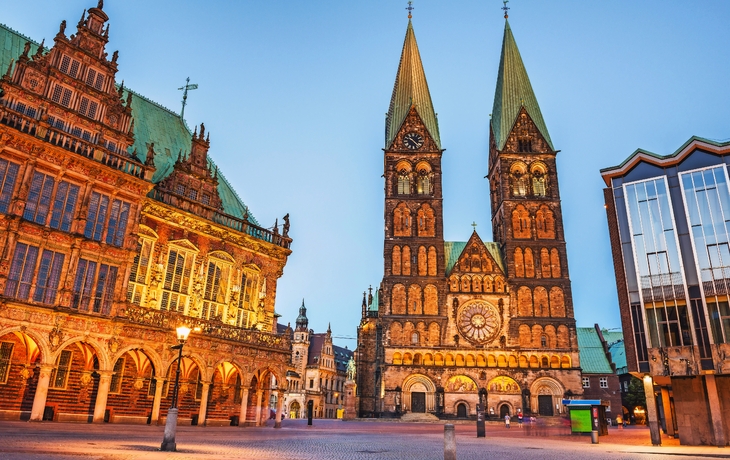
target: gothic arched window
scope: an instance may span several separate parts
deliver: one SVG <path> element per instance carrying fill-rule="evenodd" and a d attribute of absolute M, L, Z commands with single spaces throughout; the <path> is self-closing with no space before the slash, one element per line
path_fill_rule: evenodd
<path fill-rule="evenodd" d="M 393 224 L 394 226 L 394 236 L 411 236 L 411 212 L 405 203 L 400 203 L 393 212 L 394 220 Z"/>
<path fill-rule="evenodd" d="M 531 166 L 532 183 L 533 195 L 535 196 L 542 197 L 547 196 L 547 168 L 543 163 L 537 162 Z"/>
<path fill-rule="evenodd" d="M 515 162 L 510 169 L 510 174 L 512 195 L 516 197 L 523 197 L 527 195 L 527 168 L 525 164 L 521 162 Z"/>
<path fill-rule="evenodd" d="M 547 205 L 542 205 L 536 213 L 535 219 L 537 234 L 537 238 L 548 239 L 555 239 L 555 227 L 554 214 Z"/>
<path fill-rule="evenodd" d="M 432 237 L 435 236 L 435 223 L 434 212 L 430 205 L 424 204 L 417 210 L 417 220 L 418 236 Z"/>
<path fill-rule="evenodd" d="M 512 212 L 512 229 L 514 238 L 527 239 L 532 238 L 530 217 L 529 213 L 525 207 L 519 204 Z"/>

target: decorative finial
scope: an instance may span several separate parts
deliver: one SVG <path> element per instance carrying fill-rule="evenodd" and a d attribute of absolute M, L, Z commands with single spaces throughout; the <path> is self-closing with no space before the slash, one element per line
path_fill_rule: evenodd
<path fill-rule="evenodd" d="M 474 232 L 476 232 L 476 229 L 477 225 L 474 221 L 471 225 L 474 229 Z"/>
<path fill-rule="evenodd" d="M 414 8 L 412 5 L 413 2 L 409 0 L 408 3 L 408 7 L 405 9 L 408 10 L 408 18 L 411 19 L 412 17 L 412 13 L 411 13 Z"/>
<path fill-rule="evenodd" d="M 507 19 L 508 17 L 508 10 L 511 8 L 507 7 L 507 4 L 509 0 L 503 0 L 503 2 L 504 6 L 501 8 L 504 12 L 504 18 Z"/>

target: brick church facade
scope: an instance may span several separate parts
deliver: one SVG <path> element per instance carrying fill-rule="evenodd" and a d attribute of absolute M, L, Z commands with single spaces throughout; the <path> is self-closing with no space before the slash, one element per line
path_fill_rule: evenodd
<path fill-rule="evenodd" d="M 357 368 L 357 404 L 360 417 L 398 416 L 405 413 L 430 413 L 444 418 L 474 416 L 477 404 L 483 404 L 489 415 L 500 416 L 522 412 L 550 416 L 565 412 L 561 399 L 582 394 L 581 375 L 556 167 L 556 153 L 510 28 L 506 22 L 490 129 L 489 178 L 494 243 L 483 240 L 475 230 L 467 242 L 444 242 L 442 198 L 442 149 L 437 120 L 410 19 L 386 121 L 386 136 L 384 152 L 385 204 L 384 278 L 378 290 L 363 299 L 361 324 L 358 329 Z"/>
<path fill-rule="evenodd" d="M 267 417 L 271 403 L 281 408 L 291 356 L 290 333 L 277 335 L 274 309 L 277 284 L 290 252 L 288 215 L 281 230 L 262 228 L 208 156 L 211 140 L 202 123 L 192 133 L 180 116 L 116 83 L 118 52 L 107 55 L 108 17 L 101 2 L 83 13 L 74 33 L 68 37 L 64 20 L 49 50 L 0 25 L 0 64 L 4 72 L 0 84 L 0 409 L 1 419 L 155 423 L 163 421 L 170 405 L 177 362 L 175 327 L 183 323 L 194 328 L 181 360 L 180 423 L 257 425 Z"/>

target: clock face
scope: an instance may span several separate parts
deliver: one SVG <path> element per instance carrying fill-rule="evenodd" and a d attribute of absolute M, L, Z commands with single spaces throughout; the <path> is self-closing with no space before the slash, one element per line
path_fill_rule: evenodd
<path fill-rule="evenodd" d="M 462 335 L 472 342 L 480 344 L 493 340 L 499 332 L 501 322 L 498 311 L 492 306 L 482 301 L 472 301 L 463 305 L 458 315 L 457 326 Z"/>
<path fill-rule="evenodd" d="M 409 149 L 414 150 L 418 149 L 423 146 L 424 140 L 420 134 L 413 132 L 404 135 L 403 140 L 404 145 Z"/>

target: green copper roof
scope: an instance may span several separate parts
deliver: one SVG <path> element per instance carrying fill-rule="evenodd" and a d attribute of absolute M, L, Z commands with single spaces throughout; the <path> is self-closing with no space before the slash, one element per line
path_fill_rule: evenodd
<path fill-rule="evenodd" d="M 503 149 L 509 134 L 513 127 L 520 110 L 523 105 L 527 112 L 550 147 L 554 150 L 550 137 L 527 73 L 510 27 L 506 20 L 494 102 L 492 113 L 491 124 L 496 144 L 499 150 Z"/>
<path fill-rule="evenodd" d="M 446 241 L 444 243 L 445 263 L 446 261 L 445 272 L 446 276 L 449 276 L 452 270 L 466 246 L 468 242 L 450 242 Z M 504 265 L 498 243 L 492 242 L 483 242 L 490 254 L 503 272 L 505 272 Z"/>
<path fill-rule="evenodd" d="M 592 327 L 576 327 L 581 368 L 584 374 L 612 374 L 613 372 L 596 330 Z"/>
<path fill-rule="evenodd" d="M 417 111 L 431 136 L 439 148 L 441 147 L 437 120 L 431 99 L 426 78 L 416 40 L 411 21 L 409 20 L 400 61 L 389 108 L 386 120 L 386 130 L 385 149 L 390 147 L 406 117 L 412 105 L 415 105 Z"/>
<path fill-rule="evenodd" d="M 192 134 L 178 114 L 132 91 L 133 96 L 132 101 L 132 114 L 135 121 L 135 140 L 132 150 L 136 148 L 138 158 L 144 161 L 149 143 L 154 143 L 156 171 L 152 180 L 156 184 L 170 174 L 180 151 L 186 154 L 190 151 Z M 22 53 L 26 40 L 31 42 L 30 55 L 35 54 L 39 44 L 4 25 L 0 24 L 0 74 L 4 74 L 10 63 L 15 61 Z M 235 191 L 219 170 L 218 177 L 219 181 L 218 190 L 223 203 L 223 212 L 242 219 L 247 208 Z M 255 225 L 259 225 L 249 210 L 248 220 Z M 210 168 L 216 167 L 209 156 Z"/>

